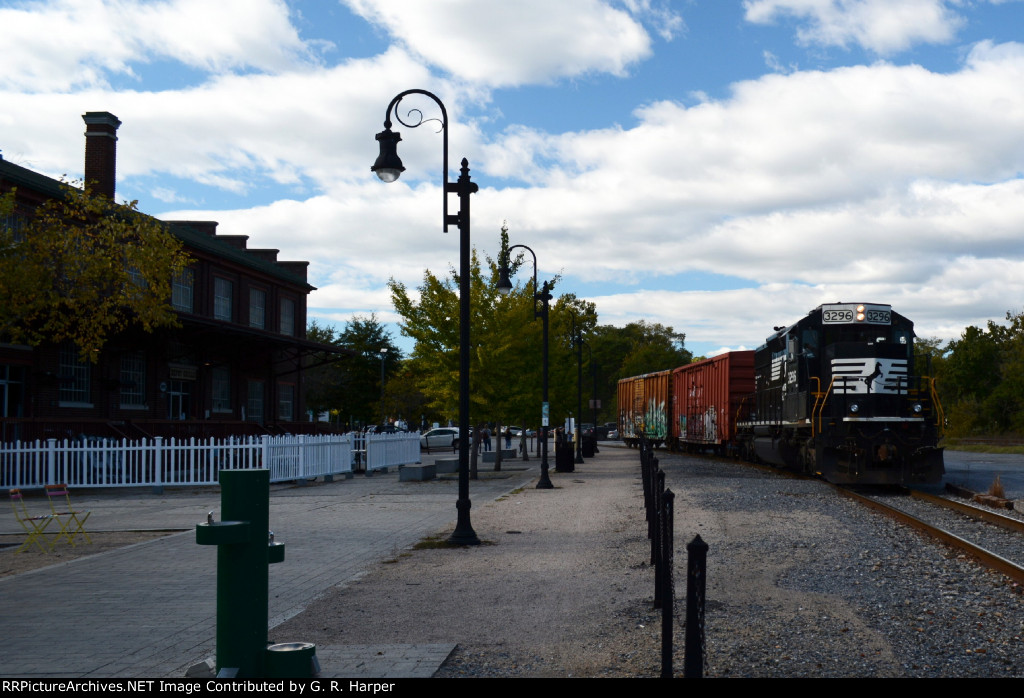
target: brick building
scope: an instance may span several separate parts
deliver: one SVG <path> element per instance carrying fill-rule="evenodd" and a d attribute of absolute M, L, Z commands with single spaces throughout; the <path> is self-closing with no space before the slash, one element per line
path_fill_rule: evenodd
<path fill-rule="evenodd" d="M 277 249 L 249 249 L 246 235 L 218 235 L 216 221 L 177 221 L 165 223 L 191 256 L 189 268 L 175 278 L 171 301 L 182 325 L 148 333 L 133 327 L 115 337 L 103 348 L 96 363 L 82 362 L 73 344 L 32 347 L 0 343 L 0 436 L 3 440 L 89 436 L 129 437 L 304 432 L 312 427 L 306 416 L 303 378 L 310 355 L 345 351 L 305 340 L 307 294 L 313 289 L 306 280 L 308 261 L 279 261 Z M 90 112 L 82 116 L 86 124 L 85 179 L 93 190 L 114 199 L 117 131 L 121 121 L 108 112 Z M 16 214 L 0 225 L 13 225 L 42 201 L 62 195 L 60 182 L 0 159 L 0 193 L 16 188 Z"/>

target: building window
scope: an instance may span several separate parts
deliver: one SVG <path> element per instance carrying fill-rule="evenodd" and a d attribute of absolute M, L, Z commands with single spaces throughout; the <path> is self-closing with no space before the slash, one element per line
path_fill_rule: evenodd
<path fill-rule="evenodd" d="M 280 333 L 289 336 L 294 336 L 295 332 L 294 328 L 295 322 L 295 302 L 290 299 L 282 299 L 280 303 Z"/>
<path fill-rule="evenodd" d="M 172 283 L 172 305 L 175 310 L 190 313 L 194 312 L 193 296 L 194 278 L 194 273 L 192 269 L 185 269 L 174 276 Z"/>
<path fill-rule="evenodd" d="M 24 229 L 27 224 L 27 217 L 22 213 L 18 211 L 12 211 L 6 214 L 0 214 L 0 230 L 6 235 L 10 235 L 9 242 L 18 243 L 24 241 Z"/>
<path fill-rule="evenodd" d="M 278 419 L 282 421 L 293 421 L 294 417 L 294 385 L 290 384 L 278 384 Z"/>
<path fill-rule="evenodd" d="M 59 400 L 63 406 L 80 405 L 90 405 L 90 364 L 80 358 L 78 347 L 69 341 L 61 346 L 59 357 L 59 371 L 60 375 Z"/>
<path fill-rule="evenodd" d="M 230 322 L 233 321 L 233 282 L 222 278 L 215 278 L 214 299 L 214 319 Z"/>
<path fill-rule="evenodd" d="M 144 408 L 146 404 L 145 381 L 145 357 L 142 351 L 122 353 L 120 372 L 120 404 L 122 408 Z"/>
<path fill-rule="evenodd" d="M 262 329 L 265 328 L 265 320 L 266 314 L 265 310 L 266 300 L 266 292 L 258 289 L 250 289 L 249 298 L 249 323 L 251 327 Z"/>
<path fill-rule="evenodd" d="M 212 382 L 212 408 L 213 412 L 222 413 L 231 413 L 231 405 L 230 367 L 214 367 L 211 372 Z"/>
<path fill-rule="evenodd" d="M 252 422 L 263 424 L 264 414 L 263 408 L 264 402 L 264 382 L 251 380 L 248 383 L 248 396 L 246 420 Z"/>
<path fill-rule="evenodd" d="M 128 267 L 127 272 L 129 279 L 129 284 L 130 288 L 127 291 L 133 300 L 138 300 L 141 296 L 141 292 L 148 288 L 148 282 L 137 267 Z"/>

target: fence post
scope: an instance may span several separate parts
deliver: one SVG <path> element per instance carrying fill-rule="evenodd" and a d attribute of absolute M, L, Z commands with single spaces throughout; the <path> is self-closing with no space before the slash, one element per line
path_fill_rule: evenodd
<path fill-rule="evenodd" d="M 665 475 L 663 471 L 657 470 L 655 476 L 655 481 L 653 497 L 653 522 L 651 542 L 651 563 L 655 569 L 655 580 L 654 609 L 662 606 L 664 593 L 662 571 L 662 546 L 663 530 L 662 521 L 663 517 L 662 506 L 663 496 L 665 489 Z"/>
<path fill-rule="evenodd" d="M 684 673 L 684 678 L 702 678 L 705 654 L 704 616 L 706 581 L 706 557 L 709 547 L 698 534 L 687 546 L 688 558 L 687 581 L 687 595 Z"/>
<path fill-rule="evenodd" d="M 666 489 L 662 496 L 662 505 L 661 516 L 662 524 L 661 569 L 659 573 L 662 577 L 661 591 L 663 596 L 662 607 L 662 678 L 673 678 L 673 635 L 674 601 L 674 495 L 671 489 Z"/>
<path fill-rule="evenodd" d="M 56 447 L 57 439 L 51 438 L 47 440 L 48 445 L 47 450 L 47 478 L 45 484 L 56 484 Z"/>
<path fill-rule="evenodd" d="M 153 494 L 162 494 L 164 485 L 163 470 L 163 437 L 158 436 L 153 439 L 153 453 L 154 473 L 152 483 Z M 145 438 L 141 443 L 146 444 Z M 144 452 L 147 449 L 143 448 Z"/>

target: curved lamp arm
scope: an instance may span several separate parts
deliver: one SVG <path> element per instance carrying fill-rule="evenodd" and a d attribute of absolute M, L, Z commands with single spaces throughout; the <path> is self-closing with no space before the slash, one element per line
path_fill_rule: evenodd
<path fill-rule="evenodd" d="M 535 252 L 528 246 L 521 244 L 517 244 L 508 248 L 507 252 L 510 253 L 513 249 L 522 248 L 530 252 L 533 258 L 533 264 L 534 308 L 535 320 L 541 313 L 537 309 L 537 302 L 550 301 L 552 297 L 550 293 L 549 282 L 545 281 L 542 286 L 538 289 L 537 274 L 537 260 Z M 503 295 L 507 295 L 512 291 L 512 286 L 509 275 L 509 271 L 508 256 L 506 255 L 499 270 L 499 280 L 497 286 L 497 290 Z"/>
<path fill-rule="evenodd" d="M 385 130 L 374 136 L 380 145 L 380 151 L 377 159 L 371 169 L 383 182 L 390 183 L 396 181 L 405 169 L 397 153 L 397 143 L 402 140 L 400 134 L 391 130 L 392 125 L 391 116 L 394 109 L 397 122 L 409 128 L 416 128 L 427 122 L 436 121 L 440 124 L 440 130 L 443 135 L 443 152 L 442 179 L 444 184 L 442 193 L 443 197 L 443 230 L 447 233 L 449 224 L 458 224 L 458 216 L 448 216 L 447 193 L 458 190 L 448 181 L 448 136 L 447 129 L 448 121 L 446 108 L 439 98 L 431 92 L 418 88 L 403 91 L 391 100 L 387 108 L 384 123 Z M 409 110 L 407 117 L 417 113 L 418 117 L 414 122 L 405 122 L 396 110 L 402 99 L 411 94 L 423 95 L 433 100 L 441 109 L 441 119 L 423 119 L 422 111 L 414 108 Z"/>

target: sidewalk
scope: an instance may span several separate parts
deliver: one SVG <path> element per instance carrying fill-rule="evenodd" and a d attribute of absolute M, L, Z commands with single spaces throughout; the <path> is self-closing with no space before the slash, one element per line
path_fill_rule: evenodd
<path fill-rule="evenodd" d="M 73 493 L 76 508 L 92 510 L 88 530 L 186 529 L 182 533 L 0 579 L 0 613 L 7 642 L 0 661 L 0 675 L 7 677 L 183 677 L 189 666 L 215 655 L 216 549 L 195 544 L 195 526 L 212 510 L 220 520 L 219 489 L 174 489 L 156 496 L 147 489 L 89 491 L 81 488 Z M 428 535 L 453 524 L 456 517 L 457 480 L 399 483 L 397 469 L 384 473 L 304 486 L 272 485 L 269 521 L 278 541 L 286 543 L 286 561 L 270 566 L 270 629 L 298 614 L 326 590 L 359 578 L 370 568 Z M 446 658 L 455 645 L 391 645 L 316 647 L 323 676 L 429 677 Z M 505 462 L 502 474 L 490 473 L 481 463 L 481 479 L 470 483 L 470 497 L 476 507 L 537 479 L 540 459 L 532 456 L 530 462 Z M 0 532 L 16 532 L 17 524 L 10 515 L 0 518 Z M 426 463 L 451 454 L 423 455 Z M 271 629 L 270 640 L 297 641 L 305 638 L 277 638 Z"/>

